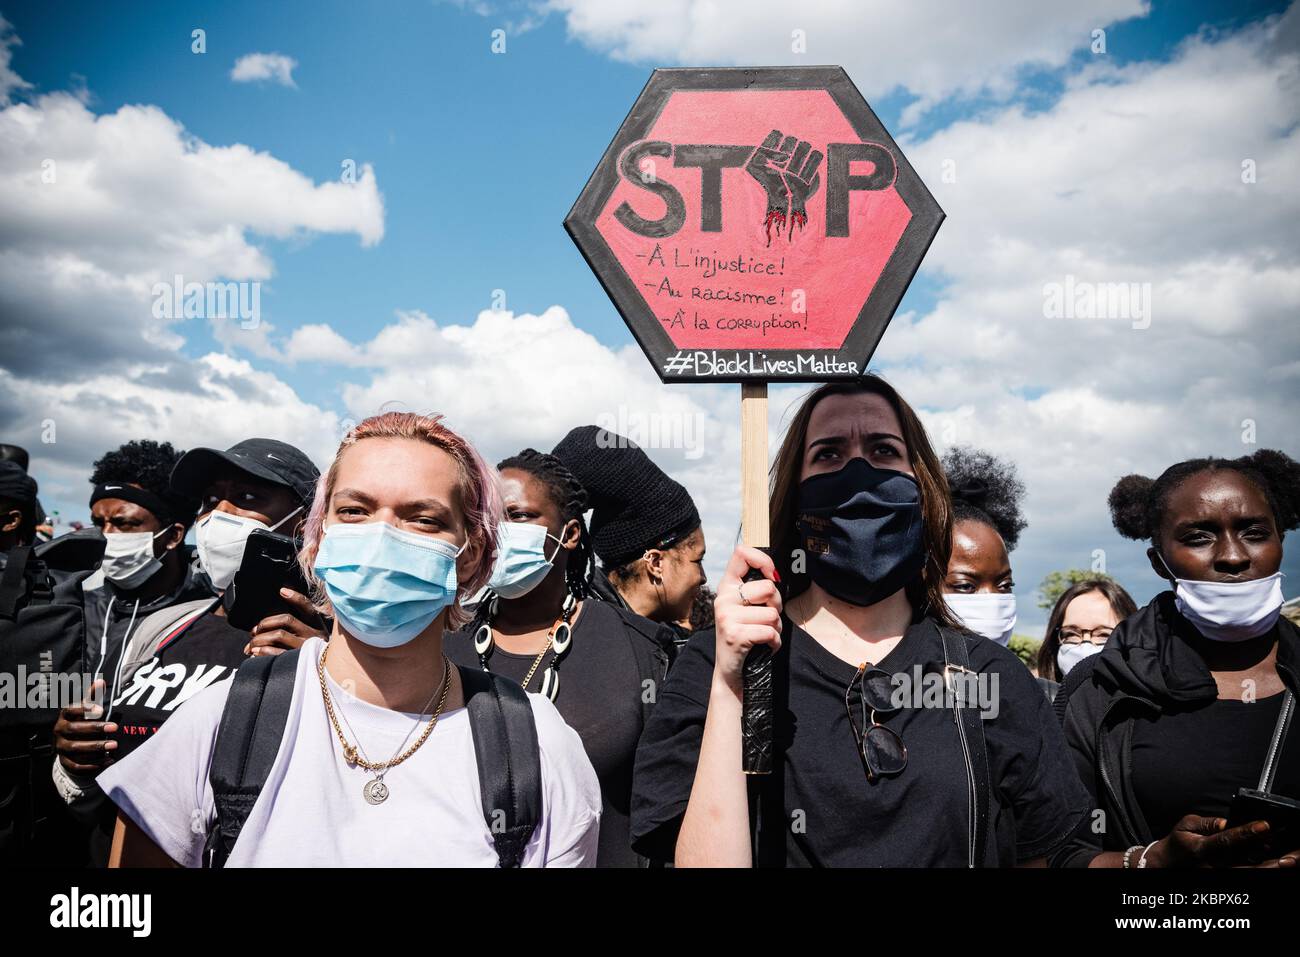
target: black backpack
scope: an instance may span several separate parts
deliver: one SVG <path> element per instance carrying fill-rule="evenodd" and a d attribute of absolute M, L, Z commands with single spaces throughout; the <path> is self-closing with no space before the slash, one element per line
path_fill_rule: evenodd
<path fill-rule="evenodd" d="M 214 795 L 216 821 L 208 836 L 204 856 L 204 867 L 223 867 L 267 779 L 280 746 L 293 693 L 299 652 L 295 650 L 272 657 L 255 657 L 242 664 L 234 677 L 217 735 L 209 776 Z M 540 755 L 534 715 L 524 690 L 514 682 L 480 670 L 458 667 L 471 725 L 485 817 L 501 868 L 517 868 L 542 813 Z"/>
<path fill-rule="evenodd" d="M 13 708 L 0 703 L 0 866 L 80 864 L 68 835 L 71 826 L 64 803 L 52 786 L 49 769 L 54 758 L 52 731 L 60 705 L 75 704 L 77 700 L 60 700 L 89 690 L 78 683 L 88 668 L 82 584 L 102 555 L 104 538 L 72 534 L 42 545 L 13 547 L 8 553 L 0 581 L 0 679 L 7 683 L 15 699 Z"/>
<path fill-rule="evenodd" d="M 58 701 L 56 693 L 60 686 L 79 680 L 87 668 L 84 603 L 81 583 L 92 574 L 93 564 L 79 569 L 62 568 L 49 548 L 61 546 L 60 539 L 40 546 L 18 546 L 8 551 L 6 564 L 0 576 L 0 674 L 8 676 L 23 707 L 0 708 L 0 729 L 52 725 L 57 719 L 60 704 L 74 704 L 78 701 Z M 36 684 L 35 708 L 26 706 L 35 675 L 49 676 Z M 102 556 L 103 539 L 88 545 Z M 74 565 L 80 565 L 87 555 L 80 555 Z"/>

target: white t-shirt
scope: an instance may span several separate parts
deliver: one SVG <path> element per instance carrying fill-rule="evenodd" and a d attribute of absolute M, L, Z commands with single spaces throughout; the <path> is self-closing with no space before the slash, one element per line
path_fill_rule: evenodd
<path fill-rule="evenodd" d="M 381 866 L 496 866 L 497 858 L 483 811 L 471 728 L 465 707 L 444 712 L 426 742 L 410 757 L 384 775 L 390 796 L 380 805 L 367 804 L 362 792 L 373 773 L 347 764 L 323 704 L 316 668 L 326 642 L 314 637 L 302 647 L 284 737 L 269 776 L 228 859 L 227 866 Z M 172 715 L 150 741 L 100 774 L 98 783 L 106 795 L 178 864 L 200 867 L 206 834 L 215 820 L 214 799 L 208 776 L 214 742 L 231 683 L 225 680 L 190 699 Z M 579 737 L 545 696 L 530 693 L 540 747 L 543 814 L 521 862 L 523 867 L 594 867 L 601 807 L 599 784 Z M 404 750 L 417 740 L 428 718 L 371 705 L 345 692 L 327 675 L 330 693 L 346 737 L 355 745 L 357 735 L 369 761 L 387 761 L 411 733 Z"/>

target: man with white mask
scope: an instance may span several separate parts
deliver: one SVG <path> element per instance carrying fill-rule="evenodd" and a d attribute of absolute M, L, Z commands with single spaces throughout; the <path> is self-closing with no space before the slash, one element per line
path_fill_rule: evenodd
<path fill-rule="evenodd" d="M 89 481 L 95 486 L 89 501 L 93 525 L 105 534 L 106 547 L 99 570 L 83 583 L 88 672 L 103 685 L 96 696 L 101 703 L 112 698 L 124 647 L 137 627 L 150 615 L 179 604 L 213 597 L 208 578 L 192 563 L 192 550 L 184 544 L 186 532 L 195 515 L 197 502 L 170 491 L 169 476 L 181 454 L 168 443 L 133 439 L 95 461 Z M 73 771 L 91 777 L 101 768 L 107 753 L 97 747 L 104 739 L 105 715 L 81 705 L 62 709 L 54 730 L 54 746 Z M 102 866 L 106 863 L 114 816 L 110 812 L 86 824 L 87 851 L 91 864 Z"/>
<path fill-rule="evenodd" d="M 1063 681 L 1057 704 L 1076 765 L 1095 802 L 1090 820 L 1107 820 L 1104 832 L 1080 830 L 1053 862 L 1062 867 L 1300 867 L 1300 837 L 1246 817 L 1228 824 L 1238 790 L 1259 788 L 1283 798 L 1300 799 L 1300 743 L 1291 717 L 1300 685 L 1300 629 L 1281 616 L 1283 535 L 1300 526 L 1300 464 L 1281 452 L 1267 449 L 1235 459 L 1203 458 L 1175 464 L 1154 480 L 1133 474 L 1119 480 L 1109 499 L 1114 525 L 1122 536 L 1147 542 L 1150 567 L 1171 586 L 1115 627 L 1102 651 L 1075 665 Z"/>
<path fill-rule="evenodd" d="M 319 472 L 303 452 L 285 443 L 268 439 L 248 439 L 225 450 L 200 448 L 188 451 L 176 461 L 168 483 L 168 494 L 198 505 L 195 526 L 197 571 L 207 587 L 199 598 L 173 604 L 138 620 L 111 669 L 112 687 L 99 721 L 79 721 L 65 730 L 65 745 L 54 765 L 54 781 L 67 803 L 79 812 L 97 813 L 104 801 L 94 781 L 99 771 L 147 740 L 180 705 L 211 684 L 228 679 L 248 655 L 271 654 L 299 646 L 311 636 L 322 634 L 322 624 L 305 596 L 281 592 L 294 613 L 271 616 L 255 626 L 251 634 L 229 625 L 220 597 L 239 568 L 248 536 L 257 528 L 294 536 L 311 501 Z M 106 579 L 126 579 L 140 589 L 162 573 L 146 556 L 156 545 L 140 548 L 133 540 L 128 547 L 118 548 L 103 569 Z M 110 494 L 141 498 L 134 490 L 100 488 Z M 150 534 L 152 540 L 169 541 L 165 528 L 160 535 L 143 529 L 133 534 Z"/>

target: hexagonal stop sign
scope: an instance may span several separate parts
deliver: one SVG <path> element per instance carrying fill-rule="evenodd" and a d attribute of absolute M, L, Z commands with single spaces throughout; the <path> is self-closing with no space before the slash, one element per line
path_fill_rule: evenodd
<path fill-rule="evenodd" d="M 664 381 L 822 380 L 860 376 L 945 215 L 841 67 L 742 69 L 656 69 L 566 219 L 565 226 Z"/>

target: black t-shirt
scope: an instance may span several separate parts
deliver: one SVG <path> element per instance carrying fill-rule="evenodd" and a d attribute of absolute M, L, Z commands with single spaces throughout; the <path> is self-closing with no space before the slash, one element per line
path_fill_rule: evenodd
<path fill-rule="evenodd" d="M 1225 818 L 1238 788 L 1256 788 L 1285 694 L 1281 693 L 1252 702 L 1230 699 L 1216 699 L 1155 717 L 1145 716 L 1135 719 L 1132 740 L 1133 786 L 1138 803 L 1152 835 L 1170 834 L 1176 822 L 1189 813 Z M 1294 740 L 1298 735 L 1292 729 L 1281 749 L 1272 792 L 1300 800 L 1300 747 Z"/>
<path fill-rule="evenodd" d="M 603 803 L 597 859 L 598 866 L 636 866 L 638 862 L 629 842 L 629 810 L 634 754 L 643 726 L 647 693 L 652 701 L 656 688 L 647 688 L 645 681 L 658 681 L 654 645 L 649 639 L 625 625 L 617 609 L 597 599 L 585 600 L 573 628 L 572 643 L 558 669 L 561 682 L 555 706 L 568 725 L 578 733 L 600 783 Z M 496 646 L 487 661 L 492 672 L 521 683 L 538 656 L 511 654 Z M 482 665 L 473 647 L 473 634 L 467 629 L 446 636 L 443 649 L 455 664 L 479 669 Z M 531 678 L 528 690 L 540 694 L 543 672 L 553 662 L 554 652 L 548 651 Z"/>
<path fill-rule="evenodd" d="M 887 867 L 968 865 L 968 784 L 959 738 L 951 709 L 924 689 L 940 687 L 944 651 L 939 633 L 929 620 L 912 625 L 897 646 L 876 666 L 921 688 L 923 697 L 878 720 L 901 736 L 907 751 L 907 767 L 898 775 L 869 782 L 844 699 L 856 671 L 787 619 L 777 666 L 776 706 L 775 773 L 761 778 L 764 829 L 757 865 Z M 1039 858 L 1067 839 L 1090 805 L 1049 704 L 1030 672 L 1014 654 L 990 640 L 967 634 L 970 667 L 981 675 L 981 706 L 992 783 L 989 841 L 1002 865 Z M 632 833 L 638 851 L 670 861 L 695 774 L 713 668 L 715 633 L 711 630 L 695 635 L 679 657 L 643 736 L 635 768 Z M 862 730 L 857 685 L 853 684 L 853 720 Z"/>
<path fill-rule="evenodd" d="M 177 707 L 212 684 L 229 678 L 245 659 L 244 649 L 249 640 L 249 634 L 230 625 L 225 618 L 207 611 L 179 632 L 163 636 L 153 657 L 137 669 L 114 699 L 111 720 L 120 727 L 113 736 L 119 743 L 115 758 L 120 759 L 152 736 Z"/>

